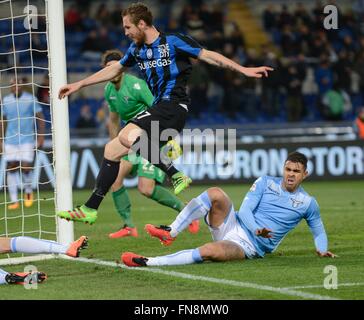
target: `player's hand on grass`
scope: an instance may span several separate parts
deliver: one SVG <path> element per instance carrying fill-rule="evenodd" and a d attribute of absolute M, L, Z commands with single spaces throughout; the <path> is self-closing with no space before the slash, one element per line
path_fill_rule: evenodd
<path fill-rule="evenodd" d="M 252 67 L 244 68 L 243 74 L 247 76 L 247 77 L 251 77 L 260 78 L 264 75 L 266 77 L 268 77 L 268 71 L 273 71 L 274 69 L 270 67 L 264 66 L 260 67 Z"/>
<path fill-rule="evenodd" d="M 76 82 L 63 86 L 59 91 L 58 98 L 61 99 L 62 99 L 79 90 L 82 86 L 80 82 Z"/>
<path fill-rule="evenodd" d="M 263 229 L 257 229 L 256 232 L 255 232 L 257 236 L 260 236 L 264 238 L 271 238 L 272 236 L 272 230 L 265 228 L 261 228 Z"/>
<path fill-rule="evenodd" d="M 323 253 L 319 251 L 316 251 L 317 253 L 320 257 L 324 257 L 337 258 L 338 256 L 329 251 Z"/>

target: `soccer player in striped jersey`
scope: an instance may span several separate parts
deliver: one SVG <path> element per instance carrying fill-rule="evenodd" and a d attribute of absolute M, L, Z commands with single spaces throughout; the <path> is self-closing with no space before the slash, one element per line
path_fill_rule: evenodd
<path fill-rule="evenodd" d="M 171 225 L 156 227 L 152 225 L 146 225 L 146 231 L 152 236 L 157 238 L 165 245 L 171 245 L 179 233 L 183 231 L 191 220 L 204 217 L 212 235 L 214 241 L 195 249 L 185 250 L 169 255 L 148 258 L 131 252 L 125 252 L 121 258 L 126 265 L 135 267 L 146 266 L 181 265 L 202 262 L 207 260 L 214 261 L 224 261 L 262 258 L 267 253 L 273 252 L 288 233 L 297 226 L 300 221 L 305 219 L 313 236 L 317 254 L 321 257 L 337 257 L 328 250 L 328 239 L 320 215 L 319 207 L 315 199 L 307 193 L 300 185 L 307 176 L 307 158 L 299 152 L 289 154 L 284 164 L 283 177 L 276 177 L 264 176 L 256 180 L 245 197 L 239 211 L 235 211 L 232 203 L 228 196 L 219 187 L 211 188 L 192 200 L 182 211 Z"/>
<path fill-rule="evenodd" d="M 81 206 L 82 218 L 72 217 L 67 211 L 57 213 L 62 218 L 89 223 L 94 223 L 97 217 L 97 210 L 101 202 L 118 175 L 120 159 L 131 150 L 138 152 L 150 162 L 164 171 L 172 182 L 176 195 L 188 187 L 192 180 L 174 167 L 172 162 L 161 155 L 159 146 L 167 141 L 161 141 L 161 132 L 166 138 L 170 136 L 175 137 L 184 127 L 188 112 L 189 98 L 186 91 L 186 84 L 192 68 L 189 58 L 194 58 L 216 66 L 233 70 L 246 76 L 259 78 L 267 75 L 273 69 L 267 66 L 248 68 L 244 67 L 218 53 L 202 48 L 196 41 L 189 37 L 181 34 L 167 34 L 159 32 L 153 24 L 153 17 L 151 12 L 145 4 L 137 3 L 131 5 L 122 12 L 123 24 L 125 35 L 133 41 L 125 55 L 118 64 L 113 64 L 80 81 L 63 86 L 59 91 L 59 99 L 64 98 L 86 86 L 110 80 L 121 74 L 127 67 L 138 66 L 146 81 L 154 97 L 153 106 L 140 114 L 132 120 L 122 129 L 117 137 L 106 145 L 104 155 L 99 174 L 96 180 L 96 186 L 91 196 L 85 204 Z M 158 134 L 153 134 L 155 130 Z"/>
<path fill-rule="evenodd" d="M 7 205 L 9 210 L 19 209 L 18 190 L 19 185 L 18 180 L 19 167 L 21 174 L 21 186 L 24 190 L 24 203 L 25 207 L 31 207 L 33 203 L 33 196 L 32 177 L 34 156 L 36 147 L 39 148 L 43 145 L 44 139 L 44 130 L 45 124 L 42 109 L 37 100 L 31 93 L 25 91 L 23 87 L 26 85 L 26 78 L 21 78 L 17 79 L 13 78 L 11 81 L 11 94 L 5 96 L 1 103 L 0 137 L 5 130 L 4 145 L 4 158 L 7 164 L 7 185 L 10 197 L 11 204 Z M 2 141 L 0 140 L 0 146 Z"/>
<path fill-rule="evenodd" d="M 33 238 L 29 237 L 20 236 L 18 237 L 0 237 L 0 253 L 15 253 L 38 254 L 46 253 L 49 254 L 64 254 L 74 258 L 79 256 L 81 250 L 87 247 L 88 243 L 88 239 L 86 236 L 82 236 L 78 239 L 67 246 L 61 244 L 54 241 Z M 0 268 L 0 284 L 22 284 L 34 280 L 40 282 L 44 281 L 47 277 L 45 273 L 41 272 L 37 272 L 33 274 L 26 272 L 20 272 L 10 273 Z"/>
<path fill-rule="evenodd" d="M 120 168 L 118 176 L 111 188 L 114 205 L 118 213 L 124 222 L 124 226 L 119 230 L 110 234 L 109 237 L 114 239 L 129 236 L 138 236 L 137 229 L 132 220 L 131 215 L 131 203 L 126 189 L 123 184 L 124 178 L 128 175 L 138 175 L 138 190 L 145 196 L 152 199 L 161 204 L 171 208 L 179 212 L 183 209 L 185 203 L 161 185 L 164 182 L 166 175 L 162 170 L 156 167 L 140 156 L 133 154 L 129 160 L 129 155 L 123 156 L 120 163 Z M 132 120 L 135 116 L 148 109 L 152 104 L 154 99 L 146 83 L 142 80 L 125 72 L 113 79 L 105 85 L 104 97 L 108 104 L 110 111 L 108 125 L 110 140 L 114 139 L 118 134 L 120 130 L 120 120 L 126 123 Z M 105 67 L 119 62 L 123 55 L 119 50 L 107 50 L 102 57 L 102 66 Z M 189 227 L 190 232 L 194 233 L 198 232 L 199 226 L 199 219 L 191 223 Z"/>

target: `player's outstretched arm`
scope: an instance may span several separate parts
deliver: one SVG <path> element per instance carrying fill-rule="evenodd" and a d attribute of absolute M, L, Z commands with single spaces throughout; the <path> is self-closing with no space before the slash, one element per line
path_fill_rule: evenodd
<path fill-rule="evenodd" d="M 229 69 L 243 74 L 249 77 L 261 78 L 263 75 L 268 78 L 268 71 L 273 71 L 274 69 L 270 67 L 266 66 L 256 67 L 244 67 L 235 62 L 219 53 L 210 50 L 202 49 L 200 54 L 198 58 L 202 61 L 206 62 L 206 63 L 220 67 Z"/>
<path fill-rule="evenodd" d="M 59 91 L 58 98 L 62 99 L 79 90 L 84 87 L 95 84 L 103 82 L 108 81 L 116 77 L 123 72 L 123 66 L 119 63 L 115 63 L 111 65 L 104 68 L 90 76 L 84 79 L 74 83 L 68 84 L 62 87 Z"/>

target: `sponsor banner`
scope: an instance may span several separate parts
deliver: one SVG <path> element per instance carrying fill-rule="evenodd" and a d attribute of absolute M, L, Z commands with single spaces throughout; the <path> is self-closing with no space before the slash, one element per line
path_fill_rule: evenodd
<path fill-rule="evenodd" d="M 178 158 L 175 162 L 176 167 L 183 171 L 193 179 L 194 184 L 213 184 L 250 182 L 263 175 L 280 176 L 282 172 L 283 164 L 289 152 L 297 150 L 305 154 L 309 158 L 308 169 L 310 176 L 309 180 L 364 179 L 364 141 L 344 141 L 346 142 L 302 143 L 262 144 L 243 144 L 237 145 L 236 152 L 221 150 L 214 152 L 214 148 L 206 147 L 201 150 L 184 152 L 183 157 Z M 71 162 L 72 184 L 74 189 L 93 188 L 103 155 L 103 146 L 82 148 L 73 147 L 71 153 Z M 33 183 L 35 187 L 39 183 L 39 188 L 50 188 L 54 183 L 54 178 L 51 155 L 47 152 L 39 151 L 36 158 L 34 179 Z M 126 187 L 133 187 L 137 185 L 137 177 L 131 177 L 124 180 Z M 4 176 L 5 162 L 1 159 L 0 181 L 5 182 Z"/>

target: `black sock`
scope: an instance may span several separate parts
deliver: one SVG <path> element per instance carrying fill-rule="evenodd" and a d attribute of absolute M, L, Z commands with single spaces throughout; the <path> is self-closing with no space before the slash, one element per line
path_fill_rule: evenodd
<path fill-rule="evenodd" d="M 160 151 L 159 142 L 154 142 L 150 139 L 144 136 L 143 141 L 147 143 L 147 146 L 140 146 L 140 137 L 138 137 L 131 147 L 131 148 L 136 154 L 141 156 L 160 169 L 167 174 L 170 179 L 175 173 L 179 172 L 173 165 L 172 161 L 170 160 L 167 162 L 163 162 L 161 158 Z M 158 154 L 154 154 L 154 157 L 152 157 L 152 152 L 158 152 Z"/>
<path fill-rule="evenodd" d="M 88 208 L 97 209 L 101 203 L 104 197 L 116 179 L 118 175 L 120 165 L 120 161 L 113 161 L 103 158 L 100 169 L 99 173 L 96 180 L 96 185 L 90 198 L 85 204 Z"/>
<path fill-rule="evenodd" d="M 159 168 L 166 173 L 169 178 L 171 178 L 175 173 L 179 172 L 173 165 L 172 163 L 170 166 L 166 166 L 165 164 L 161 163 L 159 164 L 154 164 L 155 166 Z"/>

